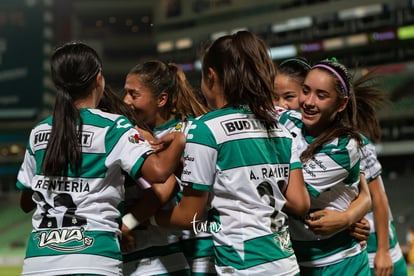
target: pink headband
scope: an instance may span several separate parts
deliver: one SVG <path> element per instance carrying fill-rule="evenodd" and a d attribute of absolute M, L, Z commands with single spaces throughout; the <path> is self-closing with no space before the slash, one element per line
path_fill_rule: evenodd
<path fill-rule="evenodd" d="M 349 97 L 349 92 L 345 83 L 344 79 L 331 67 L 327 65 L 323 64 L 317 64 L 313 66 L 312 69 L 315 68 L 324 68 L 326 69 L 335 75 L 339 80 L 342 86 L 345 93 L 346 94 L 344 95 Z"/>

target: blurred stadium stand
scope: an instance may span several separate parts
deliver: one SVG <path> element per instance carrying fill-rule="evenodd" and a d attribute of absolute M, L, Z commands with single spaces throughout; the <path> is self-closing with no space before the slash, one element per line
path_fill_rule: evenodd
<path fill-rule="evenodd" d="M 27 214 L 21 211 L 17 203 L 19 198 L 15 195 L 8 194 L 7 198 L 1 197 L 0 210 L 0 266 L 15 265 L 20 265 L 23 261 L 27 240 L 32 228 L 31 219 L 31 213 Z"/>

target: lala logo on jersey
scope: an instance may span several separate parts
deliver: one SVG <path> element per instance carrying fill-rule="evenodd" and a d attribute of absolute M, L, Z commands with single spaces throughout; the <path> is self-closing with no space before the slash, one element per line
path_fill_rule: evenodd
<path fill-rule="evenodd" d="M 41 248 L 47 247 L 54 250 L 58 251 L 67 252 L 74 252 L 82 250 L 89 247 L 93 244 L 94 240 L 93 238 L 84 235 L 84 228 L 72 228 L 70 229 L 60 229 L 40 232 L 40 233 L 34 237 L 39 239 L 38 247 Z"/>

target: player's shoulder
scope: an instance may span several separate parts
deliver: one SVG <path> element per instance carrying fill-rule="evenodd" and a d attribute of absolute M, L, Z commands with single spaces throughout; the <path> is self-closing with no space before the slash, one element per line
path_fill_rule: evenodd
<path fill-rule="evenodd" d="M 218 109 L 210 111 L 196 118 L 195 119 L 194 121 L 200 122 L 204 122 L 218 118 L 229 114 L 233 114 L 237 111 L 231 108 L 224 108 L 222 109 Z"/>
<path fill-rule="evenodd" d="M 36 123 L 36 125 L 34 125 L 30 132 L 30 140 L 36 139 L 42 136 L 43 138 L 44 136 L 46 140 L 50 133 L 52 126 L 52 116 L 50 116 Z"/>
<path fill-rule="evenodd" d="M 282 112 L 280 112 L 280 117 L 285 119 L 288 120 L 296 121 L 297 120 L 302 120 L 302 115 L 300 111 L 294 110 L 285 110 Z"/>
<path fill-rule="evenodd" d="M 129 128 L 133 127 L 133 125 L 128 118 L 123 115 L 106 112 L 99 109 L 87 109 L 82 111 L 82 115 L 83 123 L 85 124 L 92 125 L 98 127 L 104 127 L 111 126 L 115 125 L 118 128 Z"/>
<path fill-rule="evenodd" d="M 40 128 L 47 126 L 47 125 L 50 126 L 52 125 L 53 120 L 52 116 L 50 116 L 38 122 L 37 123 L 33 128 L 33 129 Z"/>
<path fill-rule="evenodd" d="M 101 117 L 105 119 L 112 120 L 110 121 L 115 121 L 122 117 L 124 117 L 123 115 L 111 113 L 104 111 L 103 111 L 99 109 L 87 109 L 87 113 L 85 113 L 91 116 L 94 116 Z"/>
<path fill-rule="evenodd" d="M 302 116 L 300 112 L 295 110 L 285 110 L 284 112 L 280 114 L 280 117 L 278 121 L 285 127 L 296 137 L 296 136 L 301 134 L 301 131 L 303 128 Z"/>

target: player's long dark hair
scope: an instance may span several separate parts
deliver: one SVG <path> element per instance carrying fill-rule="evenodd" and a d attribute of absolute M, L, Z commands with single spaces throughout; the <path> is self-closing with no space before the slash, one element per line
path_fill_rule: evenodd
<path fill-rule="evenodd" d="M 345 66 L 335 60 L 324 60 L 315 64 L 311 70 L 323 70 L 332 76 L 335 89 L 339 96 L 338 101 L 343 99 L 345 96 L 349 97 L 347 105 L 343 111 L 338 113 L 333 123 L 321 134 L 317 137 L 301 155 L 302 162 L 312 157 L 315 151 L 319 149 L 325 144 L 338 137 L 347 137 L 355 139 L 362 146 L 362 140 L 361 133 L 365 135 L 375 143 L 380 136 L 380 129 L 377 114 L 377 107 L 386 102 L 386 94 L 379 89 L 378 85 L 374 81 L 376 76 L 372 73 L 369 73 L 353 81 L 353 77 Z"/>
<path fill-rule="evenodd" d="M 247 105 L 257 118 L 261 120 L 269 127 L 274 125 L 275 116 L 273 102 L 272 102 L 275 72 L 273 62 L 269 54 L 269 49 L 264 41 L 251 32 L 245 31 L 240 31 L 232 35 L 227 35 L 219 38 L 206 48 L 202 56 L 202 73 L 204 77 L 208 76 L 209 68 L 215 69 L 220 80 L 219 80 L 224 92 L 224 96 L 229 106 L 239 107 L 241 105 Z"/>
<path fill-rule="evenodd" d="M 110 86 L 106 85 L 104 91 L 102 98 L 99 103 L 97 107 L 98 108 L 106 112 L 123 115 L 126 117 L 136 126 L 151 133 L 153 133 L 149 126 L 139 119 L 137 115 L 131 107 L 122 100 L 122 99 Z"/>
<path fill-rule="evenodd" d="M 354 86 L 357 87 L 355 94 L 357 105 L 357 112 L 358 116 L 357 125 L 358 130 L 372 142 L 375 143 L 380 143 L 382 134 L 380 123 L 377 114 L 378 111 L 386 107 L 391 105 L 391 101 L 386 93 L 381 89 L 383 84 L 379 79 L 374 68 L 373 69 L 362 75 L 359 79 L 355 81 Z"/>
<path fill-rule="evenodd" d="M 296 58 L 291 58 L 284 60 L 277 65 L 276 68 L 276 72 L 277 76 L 279 74 L 287 76 L 295 80 L 300 84 L 302 85 L 305 78 L 311 67 L 310 63 L 303 57 L 294 57 Z"/>
<path fill-rule="evenodd" d="M 138 64 L 131 69 L 129 73 L 137 76 L 142 84 L 152 92 L 153 97 L 157 97 L 164 93 L 168 93 L 168 100 L 161 112 L 162 117 L 167 120 L 173 115 L 180 115 L 183 121 L 186 117 L 191 116 L 197 117 L 207 112 L 207 108 L 203 104 L 188 81 L 182 69 L 176 63 L 167 63 L 157 60 L 150 60 L 143 63 Z"/>
<path fill-rule="evenodd" d="M 82 120 L 79 112 L 74 103 L 75 101 L 89 96 L 93 89 L 92 84 L 96 79 L 98 74 L 102 69 L 102 63 L 96 51 L 83 43 L 71 42 L 55 50 L 51 58 L 51 76 L 57 91 L 53 113 L 52 131 L 49 138 L 42 165 L 42 172 L 48 176 L 67 176 L 69 167 L 74 173 L 78 173 L 82 162 L 82 155 L 81 146 L 79 142 L 79 135 L 82 131 Z"/>

